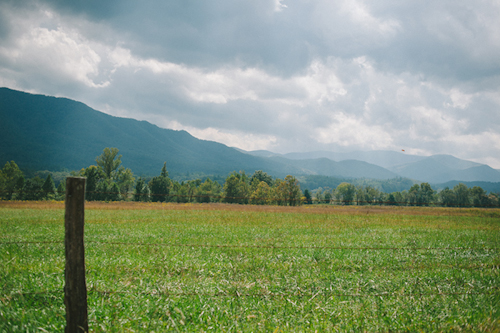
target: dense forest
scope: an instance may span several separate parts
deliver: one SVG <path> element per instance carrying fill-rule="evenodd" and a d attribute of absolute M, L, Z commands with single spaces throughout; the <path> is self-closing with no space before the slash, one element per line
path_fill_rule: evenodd
<path fill-rule="evenodd" d="M 381 190 L 371 184 L 369 180 L 355 180 L 351 182 L 344 181 L 332 188 L 318 188 L 301 190 L 299 180 L 290 174 L 283 179 L 275 178 L 260 170 L 256 171 L 250 176 L 243 171 L 230 173 L 225 179 L 221 178 L 214 180 L 207 178 L 179 182 L 170 178 L 165 161 L 158 176 L 150 178 L 136 178 L 131 170 L 122 166 L 121 157 L 117 148 L 105 148 L 102 154 L 95 159 L 96 164 L 80 170 L 71 172 L 72 176 L 86 177 L 86 201 L 112 201 L 171 202 L 181 203 L 196 202 L 201 203 L 218 202 L 244 204 L 294 206 L 304 204 L 380 205 L 415 206 L 482 207 L 500 207 L 499 193 L 488 193 L 479 186 L 469 188 L 461 182 L 451 189 L 447 187 L 437 193 L 428 183 L 414 184 L 408 190 L 398 191 L 383 191 L 392 189 L 390 185 Z M 38 176 L 27 179 L 14 161 L 9 161 L 0 171 L 0 199 L 5 200 L 64 200 L 65 192 L 65 182 L 60 178 L 57 187 L 51 172 L 44 179 Z M 387 183 L 397 184 L 408 180 L 398 178 Z"/>

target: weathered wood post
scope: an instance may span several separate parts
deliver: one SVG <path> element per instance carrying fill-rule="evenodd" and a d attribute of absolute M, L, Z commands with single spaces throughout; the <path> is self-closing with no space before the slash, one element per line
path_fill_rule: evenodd
<path fill-rule="evenodd" d="M 87 290 L 86 288 L 85 273 L 84 240 L 84 212 L 85 190 L 85 183 L 86 179 L 81 177 L 68 177 L 66 181 L 65 214 L 65 253 L 66 257 L 65 274 L 64 301 L 66 308 L 66 333 L 83 332 L 88 332 Z"/>

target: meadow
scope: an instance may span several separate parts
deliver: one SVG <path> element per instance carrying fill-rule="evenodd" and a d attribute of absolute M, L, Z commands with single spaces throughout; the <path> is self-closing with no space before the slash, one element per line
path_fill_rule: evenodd
<path fill-rule="evenodd" d="M 500 331 L 500 211 L 491 209 L 429 208 L 422 207 L 318 206 L 285 207 L 214 204 L 87 203 L 85 215 L 86 274 L 88 294 L 89 329 L 94 332 L 159 332 L 163 331 L 272 332 L 387 332 L 448 331 L 485 332 Z M 0 332 L 62 332 L 65 326 L 64 287 L 64 204 L 59 202 L 0 202 Z"/>

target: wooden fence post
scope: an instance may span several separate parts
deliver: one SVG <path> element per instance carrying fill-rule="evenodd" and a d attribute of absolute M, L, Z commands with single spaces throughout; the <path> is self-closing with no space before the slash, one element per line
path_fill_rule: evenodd
<path fill-rule="evenodd" d="M 81 177 L 68 177 L 66 181 L 65 214 L 65 253 L 66 257 L 65 274 L 64 301 L 66 308 L 66 324 L 65 333 L 84 332 L 88 332 L 87 290 L 86 288 L 85 273 L 84 240 L 84 213 L 85 191 L 85 183 L 86 179 Z"/>

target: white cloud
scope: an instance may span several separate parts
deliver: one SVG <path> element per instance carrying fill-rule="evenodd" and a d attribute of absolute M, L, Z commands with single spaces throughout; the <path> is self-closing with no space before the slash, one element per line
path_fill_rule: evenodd
<path fill-rule="evenodd" d="M 354 24 L 360 27 L 364 30 L 371 32 L 375 31 L 383 35 L 394 35 L 401 28 L 400 24 L 397 20 L 391 19 L 386 19 L 386 20 L 373 16 L 369 9 L 367 5 L 360 0 L 347 0 L 342 2 L 341 9 L 341 13 L 345 14 L 350 17 Z"/>
<path fill-rule="evenodd" d="M 329 144 L 334 143 L 343 146 L 351 146 L 364 147 L 367 149 L 381 149 L 388 148 L 393 146 L 393 141 L 390 134 L 386 132 L 381 126 L 365 124 L 362 119 L 354 116 L 350 116 L 342 112 L 339 112 L 332 115 L 328 126 L 324 128 L 319 129 L 318 134 L 318 141 L 325 144 Z"/>
<path fill-rule="evenodd" d="M 463 93 L 458 89 L 452 89 L 449 93 L 450 99 L 451 99 L 451 103 L 446 103 L 445 106 L 450 106 L 454 108 L 464 109 L 469 106 L 473 96 L 472 94 L 467 94 Z"/>
<path fill-rule="evenodd" d="M 97 88 L 109 85 L 109 81 L 99 82 L 94 81 L 93 77 L 99 75 L 99 66 L 101 59 L 99 55 L 93 49 L 89 43 L 76 33 L 72 33 L 65 31 L 60 27 L 54 30 L 37 27 L 22 35 L 11 48 L 0 47 L 0 54 L 9 60 L 18 71 L 35 72 L 50 72 L 63 76 L 65 80 L 78 81 L 89 87 Z"/>
<path fill-rule="evenodd" d="M 288 8 L 288 6 L 282 3 L 285 0 L 274 0 L 275 8 L 273 9 L 277 12 L 279 12 L 286 8 Z"/>

